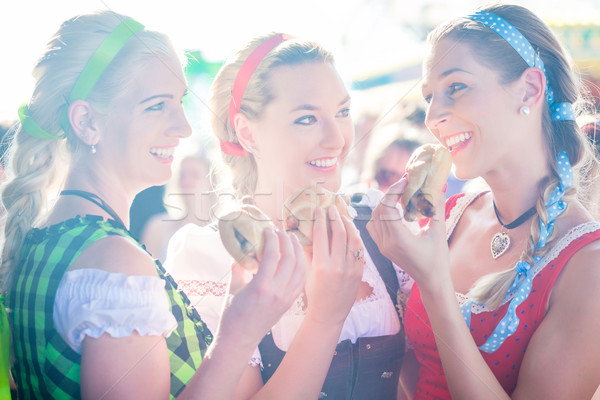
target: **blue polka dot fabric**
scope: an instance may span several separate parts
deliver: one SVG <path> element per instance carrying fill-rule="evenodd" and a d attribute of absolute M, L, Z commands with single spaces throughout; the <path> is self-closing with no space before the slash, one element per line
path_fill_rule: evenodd
<path fill-rule="evenodd" d="M 468 15 L 467 18 L 480 23 L 488 27 L 502 37 L 521 57 L 530 67 L 536 67 L 541 69 L 546 77 L 546 99 L 550 109 L 551 116 L 553 121 L 566 120 L 575 120 L 575 116 L 571 103 L 560 103 L 554 104 L 555 97 L 548 78 L 544 64 L 541 58 L 527 39 L 515 28 L 509 23 L 498 15 L 485 11 L 479 11 L 474 14 Z"/>
<path fill-rule="evenodd" d="M 491 353 L 497 351 L 504 341 L 516 331 L 520 321 L 516 311 L 518 306 L 527 299 L 531 291 L 534 276 L 531 272 L 532 266 L 524 261 L 519 261 L 514 268 L 516 275 L 505 297 L 506 301 L 512 296 L 505 315 L 498 324 L 494 331 L 484 344 L 478 347 L 484 352 Z M 550 196 L 546 204 L 546 209 L 548 216 L 548 223 L 544 224 L 540 218 L 540 235 L 537 248 L 543 247 L 553 230 L 556 218 L 566 209 L 567 203 L 561 200 L 565 192 L 573 183 L 573 174 L 566 152 L 560 152 L 557 158 L 557 164 L 560 181 Z M 470 299 L 461 305 L 462 316 L 469 327 L 471 326 L 472 307 L 477 303 Z M 539 262 L 541 257 L 537 256 L 533 258 L 535 265 Z"/>
<path fill-rule="evenodd" d="M 531 290 L 526 298 L 516 309 L 520 321 L 515 332 L 507 338 L 498 350 L 492 353 L 480 351 L 482 357 L 500 384 L 509 396 L 513 394 L 519 380 L 520 370 L 530 341 L 546 316 L 546 309 L 552 288 L 564 268 L 579 250 L 590 243 L 600 240 L 600 223 L 588 223 L 589 227 L 583 234 L 574 236 L 567 233 L 561 237 L 551 251 L 529 271 L 524 264 L 520 272 L 533 275 Z M 436 338 L 420 294 L 419 286 L 416 282 L 411 289 L 411 294 L 407 302 L 404 323 L 407 341 L 414 351 L 415 356 L 420 365 L 418 381 L 415 392 L 414 400 L 452 399 L 444 373 Z M 469 329 L 477 346 L 481 346 L 489 339 L 508 311 L 510 303 L 506 302 L 494 310 L 481 309 L 474 313 Z M 446 204 L 446 214 L 452 219 L 459 219 L 473 202 L 481 196 L 466 196 L 463 194 L 450 197 Z M 466 298 L 465 294 L 457 293 L 457 300 L 460 305 Z M 454 229 L 453 224 L 447 232 L 451 235 Z"/>

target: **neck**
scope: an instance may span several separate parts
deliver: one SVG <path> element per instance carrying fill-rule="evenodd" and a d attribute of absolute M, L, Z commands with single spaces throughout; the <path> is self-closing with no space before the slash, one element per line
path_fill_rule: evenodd
<path fill-rule="evenodd" d="M 275 190 L 271 188 L 268 188 L 264 185 L 258 185 L 258 186 L 254 194 L 254 203 L 259 208 L 272 220 L 277 227 L 281 228 L 283 227 L 282 218 L 283 205 L 288 196 L 292 193 L 288 190 L 282 185 L 274 185 L 274 187 L 279 187 L 279 190 Z"/>
<path fill-rule="evenodd" d="M 86 191 L 97 195 L 116 212 L 128 229 L 130 222 L 129 215 L 129 210 L 137 192 L 133 190 L 127 190 L 119 183 L 95 173 L 88 173 L 85 170 L 73 169 L 64 186 L 64 190 L 77 190 Z M 80 214 L 91 213 L 90 209 L 99 209 L 95 204 L 91 203 L 85 205 L 83 210 L 77 208 L 69 210 L 76 214 Z M 98 212 L 104 213 L 101 209 Z"/>
<path fill-rule="evenodd" d="M 531 156 L 522 160 L 527 160 L 527 166 L 522 163 L 511 163 L 501 170 L 496 170 L 491 172 L 484 177 L 491 189 L 496 206 L 501 219 L 505 223 L 510 223 L 536 204 L 539 198 L 539 186 L 542 180 L 551 173 L 547 165 L 547 160 L 543 157 L 539 157 L 538 160 Z"/>

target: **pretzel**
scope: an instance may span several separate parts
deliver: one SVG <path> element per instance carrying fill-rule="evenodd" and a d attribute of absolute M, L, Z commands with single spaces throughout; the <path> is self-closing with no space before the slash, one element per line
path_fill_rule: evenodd
<path fill-rule="evenodd" d="M 314 215 L 317 208 L 322 208 L 326 210 L 332 205 L 336 207 L 340 215 L 349 217 L 347 202 L 341 195 L 331 192 L 319 186 L 312 186 L 307 188 L 295 191 L 284 203 L 283 214 L 283 222 L 286 232 L 290 232 L 296 235 L 303 246 L 312 246 L 312 242 L 313 226 L 315 217 Z M 327 223 L 329 237 L 331 234 L 331 229 L 328 218 Z"/>
<path fill-rule="evenodd" d="M 263 253 L 264 245 L 264 229 L 269 227 L 274 228 L 274 226 L 270 219 L 259 209 L 253 205 L 243 204 L 240 209 L 231 212 L 219 219 L 218 226 L 221 239 L 226 249 L 234 258 L 239 264 L 253 273 L 257 273 L 259 263 Z"/>
<path fill-rule="evenodd" d="M 443 187 L 446 182 L 450 172 L 452 163 L 452 158 L 448 150 L 443 146 L 439 144 L 425 144 L 414 151 L 407 163 L 406 170 L 408 183 L 401 197 L 401 203 L 404 210 L 404 216 L 405 220 L 410 221 L 421 218 L 432 218 L 436 213 L 435 206 L 441 199 Z"/>

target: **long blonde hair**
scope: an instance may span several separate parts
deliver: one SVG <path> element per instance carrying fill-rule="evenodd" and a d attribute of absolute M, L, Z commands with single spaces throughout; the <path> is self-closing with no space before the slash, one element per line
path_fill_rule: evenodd
<path fill-rule="evenodd" d="M 29 114 L 34 121 L 48 133 L 58 136 L 65 134 L 66 140 L 44 140 L 29 135 L 20 124 L 16 129 L 9 156 L 8 173 L 9 178 L 2 188 L 2 201 L 6 211 L 3 220 L 4 243 L 0 271 L 1 291 L 8 290 L 11 278 L 18 265 L 21 250 L 27 232 L 33 227 L 38 226 L 45 215 L 49 200 L 57 195 L 69 171 L 74 157 L 88 150 L 81 148 L 83 144 L 72 131 L 70 125 L 63 130 L 60 123 L 61 116 L 68 107 L 67 100 L 78 77 L 92 55 L 107 36 L 127 17 L 110 11 L 103 11 L 98 13 L 77 16 L 64 22 L 48 43 L 44 52 L 34 66 L 33 75 L 35 79 L 34 90 L 28 104 Z M 86 100 L 97 112 L 105 117 L 110 113 L 114 99 L 129 89 L 132 75 L 144 65 L 144 61 L 151 57 L 162 56 L 172 58 L 178 56 L 168 38 L 162 34 L 142 29 L 124 45 L 105 71 Z"/>
<path fill-rule="evenodd" d="M 556 163 L 558 153 L 565 150 L 574 169 L 575 181 L 562 198 L 567 204 L 579 195 L 585 201 L 585 188 L 581 186 L 582 178 L 590 168 L 592 157 L 590 146 L 574 121 L 552 121 L 548 107 L 543 117 L 542 126 L 546 141 L 546 151 L 551 174 L 541 182 L 538 190 L 539 194 L 536 206 L 537 217 L 532 219 L 529 237 L 520 259 L 534 265 L 533 258 L 547 253 L 556 240 L 556 230 L 554 230 L 544 246 L 537 248 L 540 235 L 540 220 L 545 224 L 549 223 L 545 203 L 560 181 Z M 551 30 L 535 15 L 525 8 L 513 5 L 493 5 L 481 9 L 502 17 L 520 31 L 538 52 L 545 65 L 547 77 L 554 91 L 556 102 L 570 102 L 580 111 L 586 106 L 581 96 L 581 83 L 572 70 L 570 60 Z M 459 18 L 437 28 L 428 35 L 428 41 L 433 47 L 441 40 L 447 38 L 470 46 L 482 64 L 498 72 L 502 83 L 510 83 L 517 79 L 528 66 L 518 53 L 499 35 L 482 24 L 465 18 Z M 497 308 L 502 302 L 517 272 L 511 268 L 504 271 L 487 275 L 477 281 L 469 293 L 475 300 L 484 303 L 490 308 Z"/>
<path fill-rule="evenodd" d="M 280 44 L 266 55 L 254 72 L 246 87 L 240 106 L 241 112 L 250 119 L 258 118 L 264 108 L 273 100 L 273 95 L 268 81 L 277 66 L 299 65 L 307 63 L 335 63 L 332 54 L 314 42 L 291 39 Z M 264 41 L 278 34 L 273 33 L 252 40 L 234 55 L 220 70 L 212 84 L 209 95 L 209 106 L 212 112 L 211 118 L 212 130 L 217 139 L 224 142 L 239 143 L 229 118 L 228 111 L 233 84 L 242 64 L 255 48 Z M 257 168 L 253 155 L 239 157 L 223 154 L 223 161 L 229 167 L 232 177 L 232 185 L 235 191 L 236 195 L 240 197 L 254 194 L 257 182 Z"/>

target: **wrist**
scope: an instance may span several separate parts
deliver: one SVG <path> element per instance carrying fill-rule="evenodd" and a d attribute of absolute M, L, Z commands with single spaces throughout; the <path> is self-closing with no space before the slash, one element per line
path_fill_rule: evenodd
<path fill-rule="evenodd" d="M 326 331 L 337 332 L 341 332 L 345 321 L 345 316 L 342 318 L 328 318 L 319 314 L 318 312 L 311 312 L 311 308 L 308 308 L 304 317 L 305 324 L 309 325 L 314 329 L 320 332 Z"/>
<path fill-rule="evenodd" d="M 450 294 L 454 297 L 454 288 L 452 283 L 452 279 L 448 271 L 448 268 L 441 268 L 426 276 L 418 281 L 419 289 L 423 296 L 439 297 L 443 298 Z"/>

